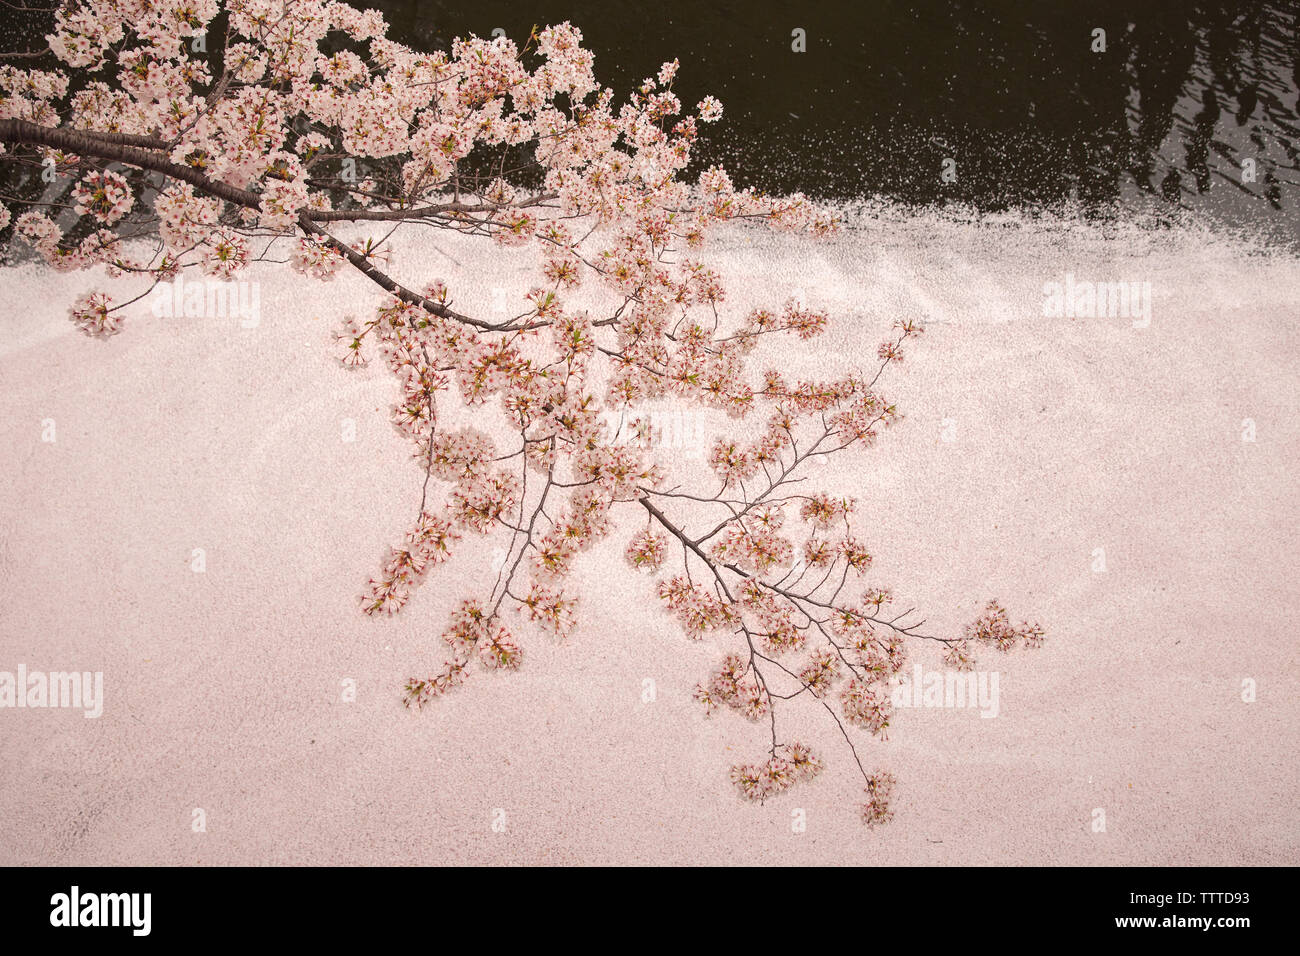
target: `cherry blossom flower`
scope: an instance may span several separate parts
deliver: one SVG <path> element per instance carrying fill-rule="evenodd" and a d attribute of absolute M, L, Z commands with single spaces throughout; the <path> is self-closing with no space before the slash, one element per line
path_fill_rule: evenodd
<path fill-rule="evenodd" d="M 123 217 L 133 205 L 133 196 L 125 178 L 115 172 L 95 170 L 88 173 L 74 188 L 72 196 L 76 211 L 82 214 L 89 214 L 104 225 L 111 225 Z"/>
<path fill-rule="evenodd" d="M 212 234 L 206 241 L 202 264 L 203 271 L 207 274 L 216 276 L 222 279 L 229 279 L 248 264 L 250 256 L 247 240 L 233 231 L 222 229 Z"/>
<path fill-rule="evenodd" d="M 601 85 L 581 31 L 570 22 L 547 26 L 521 46 L 507 37 L 455 39 L 446 50 L 423 52 L 388 38 L 382 14 L 324 0 L 189 0 L 185 4 L 94 0 L 60 7 L 47 40 L 57 70 L 0 64 L 0 119 L 29 123 L 3 143 L 0 159 L 50 166 L 76 182 L 55 200 L 7 201 L 0 218 L 48 267 L 63 272 L 102 267 L 111 279 L 171 280 L 191 270 L 228 280 L 257 260 L 326 282 L 347 271 L 382 288 L 373 313 L 345 319 L 331 343 L 342 365 L 357 370 L 377 355 L 391 387 L 390 418 L 419 472 L 420 516 L 379 561 L 359 604 L 373 618 L 399 613 L 470 531 L 506 557 L 480 576 L 477 596 L 433 591 L 424 600 L 451 609 L 440 643 L 448 656 L 439 669 L 404 683 L 403 703 L 419 707 L 463 684 L 475 670 L 517 670 L 531 632 L 599 642 L 581 628 L 582 567 L 605 537 L 634 527 L 623 550 L 689 639 L 707 642 L 720 662 L 694 690 L 705 714 L 733 715 L 771 744 L 757 761 L 730 768 L 740 794 L 760 803 L 818 775 L 823 759 L 802 743 L 779 743 L 786 708 L 806 705 L 839 732 L 883 736 L 893 717 L 885 689 L 917 640 L 940 641 L 950 667 L 971 668 L 977 648 L 1039 647 L 1044 633 L 991 602 L 959 638 L 933 634 L 891 609 L 889 588 L 863 585 L 873 562 L 853 500 L 818 489 L 808 466 L 872 447 L 901 413 L 874 385 L 923 329 L 913 318 L 894 321 L 887 339 L 843 368 L 805 377 L 754 365 L 765 341 L 800 348 L 840 317 L 792 298 L 734 308 L 730 279 L 709 260 L 707 238 L 720 229 L 766 228 L 819 238 L 836 232 L 839 217 L 800 194 L 774 197 L 743 186 L 744 175 L 713 164 L 688 180 L 704 128 L 723 119 L 723 105 L 711 95 L 684 107 L 675 59 L 622 96 Z M 535 256 L 513 308 L 476 312 L 474 295 L 414 268 L 419 283 L 406 287 L 395 276 L 390 233 L 415 226 L 487 239 Z M 708 421 L 702 475 L 664 442 L 639 405 L 652 400 Z M 81 331 L 104 338 L 119 331 L 124 311 L 100 291 L 78 298 L 71 313 Z M 863 772 L 868 827 L 888 821 L 894 777 Z M 221 53 L 195 50 L 198 37 L 225 37 Z M 158 248 L 131 241 L 156 220 Z M 508 157 L 484 176 L 479 157 Z"/>
<path fill-rule="evenodd" d="M 854 678 L 849 681 L 841 693 L 841 700 L 844 717 L 848 722 L 865 727 L 873 734 L 883 736 L 890 723 L 892 707 L 888 696 L 877 687 Z"/>
<path fill-rule="evenodd" d="M 1024 622 L 1018 627 L 1011 625 L 1006 610 L 996 601 L 989 601 L 986 607 L 985 614 L 967 627 L 964 635 L 965 647 L 969 647 L 970 641 L 993 647 L 1002 652 L 1008 652 L 1021 643 L 1028 648 L 1036 648 L 1042 645 L 1044 637 L 1042 627 Z"/>
<path fill-rule="evenodd" d="M 80 296 L 69 312 L 76 326 L 88 335 L 106 338 L 121 331 L 121 319 L 110 306 L 111 298 L 104 293 L 92 292 Z"/>
<path fill-rule="evenodd" d="M 345 262 L 344 255 L 325 243 L 309 239 L 300 239 L 295 248 L 290 260 L 295 271 L 315 279 L 330 280 L 336 275 Z"/>
<path fill-rule="evenodd" d="M 864 823 L 872 828 L 888 822 L 893 818 L 893 811 L 890 806 L 896 784 L 896 779 L 893 774 L 886 772 L 879 772 L 868 778 L 867 785 L 864 789 L 867 799 L 860 811 Z"/>
<path fill-rule="evenodd" d="M 652 530 L 647 529 L 637 533 L 626 548 L 626 557 L 630 564 L 639 570 L 653 572 L 661 566 L 666 555 L 666 540 L 663 536 L 655 534 Z"/>

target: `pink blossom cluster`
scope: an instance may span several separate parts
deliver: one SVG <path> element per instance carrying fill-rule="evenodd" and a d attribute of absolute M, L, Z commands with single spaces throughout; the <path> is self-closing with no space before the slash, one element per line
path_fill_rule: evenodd
<path fill-rule="evenodd" d="M 893 797 L 897 781 L 893 774 L 888 772 L 878 772 L 868 778 L 864 792 L 867 798 L 861 809 L 861 816 L 864 823 L 871 828 L 887 823 L 893 818 L 893 811 L 890 805 Z"/>
<path fill-rule="evenodd" d="M 739 605 L 742 609 L 742 619 L 745 633 L 757 639 L 767 654 L 779 656 L 788 651 L 799 650 L 805 645 L 807 634 L 805 629 L 796 623 L 797 608 L 790 601 L 782 599 L 777 593 L 751 577 L 742 587 Z"/>
<path fill-rule="evenodd" d="M 723 105 L 709 95 L 687 110 L 673 87 L 681 64 L 671 60 L 622 98 L 600 84 L 580 30 L 566 22 L 533 32 L 522 48 L 508 38 L 457 38 L 446 51 L 422 52 L 388 39 L 383 16 L 329 0 L 79 0 L 60 9 L 47 42 L 67 70 L 39 71 L 0 64 L 0 109 L 5 151 L 69 176 L 77 227 L 64 229 L 46 203 L 18 212 L 0 204 L 0 220 L 54 268 L 167 281 L 191 268 L 224 280 L 271 261 L 321 281 L 352 267 L 387 293 L 370 318 L 348 318 L 334 336 L 341 365 L 360 371 L 376 356 L 395 380 L 390 418 L 423 478 L 417 519 L 370 580 L 360 605 L 368 615 L 395 614 L 464 536 L 499 542 L 480 594 L 460 600 L 441 636 L 450 654 L 440 669 L 405 685 L 405 703 L 417 707 L 463 683 L 472 672 L 520 668 L 525 630 L 565 639 L 579 632 L 580 568 L 627 510 L 644 520 L 622 549 L 630 566 L 654 574 L 657 594 L 689 638 L 717 641 L 722 662 L 694 692 L 707 714 L 724 708 L 771 727 L 767 761 L 731 768 L 741 793 L 760 802 L 818 774 L 822 761 L 801 743 L 777 744 L 777 708 L 801 697 L 834 719 L 883 736 L 891 717 L 884 683 L 905 665 L 908 640 L 940 640 L 958 666 L 970 666 L 974 646 L 1038 646 L 1042 629 L 1011 626 L 997 603 L 958 640 L 939 639 L 890 609 L 890 590 L 863 582 L 874 562 L 855 529 L 856 502 L 808 486 L 809 468 L 835 454 L 872 446 L 901 416 L 874 385 L 921 329 L 911 318 L 896 321 L 871 370 L 800 379 L 753 365 L 772 335 L 807 343 L 828 328 L 828 314 L 794 299 L 734 316 L 725 276 L 705 259 L 711 232 L 753 224 L 820 237 L 836 231 L 838 219 L 800 194 L 774 198 L 737 185 L 717 164 L 686 180 L 704 125 L 721 120 Z M 422 275 L 408 289 L 393 270 L 391 232 L 417 224 L 535 251 L 539 265 L 508 319 L 466 314 L 446 282 Z M 635 409 L 648 400 L 696 407 L 725 424 L 707 447 L 709 489 L 682 489 L 670 457 L 615 435 L 611 412 L 642 438 L 649 427 Z M 88 334 L 107 337 L 121 328 L 122 312 L 101 292 L 75 303 L 71 317 Z M 894 777 L 864 772 L 867 825 L 887 821 Z M 125 239 L 152 230 L 159 236 L 155 251 Z M 338 236 L 341 223 L 373 234 Z"/>
<path fill-rule="evenodd" d="M 730 603 L 710 593 L 701 586 L 693 583 L 686 575 L 678 575 L 658 585 L 658 594 L 668 608 L 677 618 L 687 636 L 696 639 L 735 622 L 737 613 Z"/>
<path fill-rule="evenodd" d="M 712 547 L 712 556 L 722 564 L 734 564 L 751 573 L 762 574 L 776 567 L 788 564 L 794 552 L 794 547 L 790 539 L 779 533 L 784 517 L 779 506 L 768 506 L 759 513 L 729 525 Z"/>
<path fill-rule="evenodd" d="M 308 277 L 327 281 L 333 278 L 343 266 L 346 260 L 342 254 L 327 244 L 308 238 L 304 238 L 299 240 L 291 256 L 291 265 L 295 271 Z"/>
<path fill-rule="evenodd" d="M 205 249 L 201 265 L 204 273 L 215 276 L 223 280 L 228 280 L 243 269 L 249 263 L 250 251 L 248 240 L 231 230 L 220 230 L 209 235 L 203 242 Z"/>
<path fill-rule="evenodd" d="M 89 214 L 105 225 L 111 225 L 121 219 L 132 207 L 134 200 L 126 179 L 119 174 L 109 171 L 91 170 L 74 188 L 72 198 L 76 212 L 83 215 Z"/>
<path fill-rule="evenodd" d="M 1022 621 L 1019 626 L 1012 624 L 1005 608 L 994 600 L 987 603 L 984 614 L 965 628 L 961 639 L 949 644 L 945 661 L 948 666 L 958 670 L 968 671 L 974 669 L 974 649 L 980 645 L 994 648 L 1004 653 L 1008 652 L 1019 646 L 1034 650 L 1041 647 L 1044 640 L 1044 631 L 1040 625 Z"/>
<path fill-rule="evenodd" d="M 661 566 L 666 556 L 667 540 L 650 529 L 646 529 L 633 536 L 626 549 L 625 555 L 629 563 L 638 570 L 653 572 Z"/>
<path fill-rule="evenodd" d="M 842 710 L 846 721 L 866 728 L 874 735 L 885 737 L 885 731 L 889 726 L 892 708 L 890 699 L 879 684 L 872 684 L 853 678 L 846 685 L 841 694 Z"/>
<path fill-rule="evenodd" d="M 72 317 L 77 326 L 89 335 L 101 337 L 107 337 L 120 331 L 120 318 L 109 309 L 110 298 L 103 293 L 88 293 L 78 298 L 71 311 Z"/>
<path fill-rule="evenodd" d="M 766 690 L 759 682 L 753 669 L 740 655 L 728 654 L 706 683 L 697 685 L 694 698 L 703 705 L 706 715 L 711 714 L 721 706 L 726 706 L 742 714 L 749 719 L 756 721 L 769 713 L 770 703 Z"/>
<path fill-rule="evenodd" d="M 383 563 L 379 577 L 371 579 L 369 588 L 361 601 L 363 610 L 368 614 L 395 614 L 409 599 L 411 591 L 424 577 L 430 567 L 443 563 L 451 556 L 450 545 L 459 537 L 447 519 L 426 512 L 421 515 L 415 526 L 406 534 L 403 545 L 391 549 L 387 560 Z"/>
<path fill-rule="evenodd" d="M 695 186 L 681 181 L 702 124 L 721 118 L 721 103 L 707 96 L 687 115 L 672 88 L 678 66 L 667 64 L 621 104 L 595 80 L 593 57 L 577 28 L 565 22 L 540 31 L 530 40 L 535 66 L 508 37 L 456 39 L 449 52 L 424 53 L 387 39 L 383 16 L 325 0 L 188 0 L 184 3 L 137 0 L 85 0 L 59 9 L 48 43 L 67 71 L 29 70 L 0 64 L 0 116 L 56 128 L 64 111 L 87 142 L 83 156 L 41 146 L 38 151 L 61 170 L 99 161 L 72 191 L 75 210 L 110 227 L 131 214 L 136 202 L 124 176 L 107 168 L 95 147 L 111 135 L 134 137 L 131 148 L 149 154 L 145 169 L 184 167 L 200 179 L 170 182 L 136 220 L 156 221 L 164 243 L 151 262 L 130 263 L 131 270 L 166 275 L 193 265 L 226 279 L 250 264 L 246 239 L 256 233 L 293 241 L 292 267 L 320 279 L 334 275 L 340 264 L 332 243 L 301 234 L 304 216 L 341 209 L 403 211 L 443 228 L 481 232 L 508 244 L 542 244 L 548 259 L 546 275 L 564 289 L 577 285 L 584 270 L 635 294 L 645 319 L 653 320 L 675 305 L 722 303 L 721 276 L 701 262 L 663 257 L 671 240 L 698 245 L 711 223 L 742 218 L 824 234 L 837 224 L 802 197 L 774 198 L 734 188 L 723 170 L 710 168 Z M 530 148 L 548 201 L 497 178 L 476 192 L 460 179 L 460 164 L 478 149 Z M 707 360 L 695 341 L 677 359 L 676 381 L 694 388 L 695 366 L 710 365 L 710 388 L 719 401 L 744 401 L 726 354 Z M 86 268 L 111 259 L 89 254 L 55 225 L 32 237 L 35 251 L 61 268 Z M 610 227 L 601 249 L 584 255 L 560 218 L 590 215 Z M 330 178 L 339 158 L 395 164 L 397 180 Z M 224 75 L 213 75 L 205 40 L 225 7 Z M 817 322 L 808 316 L 791 320 L 789 329 L 806 336 Z M 472 211 L 445 214 L 439 209 L 459 204 Z"/>
<path fill-rule="evenodd" d="M 448 627 L 441 636 L 441 640 L 450 649 L 452 656 L 436 674 L 426 678 L 409 678 L 405 686 L 404 702 L 408 708 L 413 704 L 419 707 L 463 683 L 468 675 L 470 663 L 476 658 L 487 670 L 515 670 L 522 664 L 522 651 L 508 630 L 493 613 L 484 609 L 478 601 L 467 599 L 451 614 Z"/>
<path fill-rule="evenodd" d="M 776 747 L 768 760 L 760 764 L 736 765 L 731 768 L 730 777 L 744 798 L 760 802 L 787 790 L 796 783 L 814 778 L 822 768 L 822 761 L 805 745 L 798 742 Z"/>
<path fill-rule="evenodd" d="M 443 640 L 457 656 L 457 660 L 464 661 L 470 654 L 476 654 L 486 667 L 493 669 L 515 669 L 521 664 L 522 652 L 512 639 L 508 630 L 503 626 L 476 601 L 467 600 L 452 614 L 449 628 L 442 635 Z"/>

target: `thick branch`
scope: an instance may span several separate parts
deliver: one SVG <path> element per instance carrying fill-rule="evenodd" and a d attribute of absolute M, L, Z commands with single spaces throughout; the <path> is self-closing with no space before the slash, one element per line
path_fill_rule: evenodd
<path fill-rule="evenodd" d="M 197 170 L 171 161 L 163 155 L 129 144 L 135 138 L 124 134 L 89 134 L 83 131 L 45 127 L 25 120 L 0 120 L 0 142 L 45 146 L 67 152 L 121 162 L 165 175 L 190 184 L 204 194 L 220 198 L 245 208 L 260 210 L 260 197 L 255 193 L 209 178 Z M 465 316 L 407 289 L 379 270 L 363 255 L 323 232 L 313 221 L 313 211 L 303 209 L 298 216 L 299 225 L 306 234 L 317 236 L 376 284 L 407 302 L 417 305 L 434 314 L 483 329 L 496 328 L 491 323 Z"/>
<path fill-rule="evenodd" d="M 430 313 L 485 330 L 494 330 L 499 328 L 489 322 L 464 315 L 405 287 L 380 270 L 366 257 L 348 245 L 327 234 L 310 219 L 305 209 L 298 216 L 299 227 L 307 234 L 316 236 L 325 244 L 342 255 L 360 272 L 382 288 L 406 302 L 423 308 Z"/>
<path fill-rule="evenodd" d="M 0 120 L 0 143 L 44 146 L 70 153 L 126 163 L 142 169 L 159 172 L 192 185 L 206 194 L 220 198 L 246 208 L 260 209 L 260 200 L 257 194 L 211 179 L 196 169 L 172 162 L 164 155 L 126 143 L 126 134 L 94 134 L 63 128 L 52 128 L 22 120 Z M 123 137 L 120 142 L 108 137 Z"/>
<path fill-rule="evenodd" d="M 250 208 L 258 208 L 257 194 L 231 186 L 205 176 L 197 170 L 173 162 L 156 152 L 168 149 L 170 145 L 156 136 L 47 127 L 24 120 L 0 120 L 0 141 L 13 144 L 40 145 L 71 153 L 126 163 L 181 179 L 208 193 Z M 464 214 L 491 212 L 504 208 L 520 208 L 538 205 L 558 198 L 558 192 L 538 194 L 516 203 L 505 204 L 491 203 L 470 204 L 454 202 L 401 209 L 369 210 L 309 210 L 305 213 L 314 222 L 357 221 L 403 221 L 432 217 L 452 217 Z"/>

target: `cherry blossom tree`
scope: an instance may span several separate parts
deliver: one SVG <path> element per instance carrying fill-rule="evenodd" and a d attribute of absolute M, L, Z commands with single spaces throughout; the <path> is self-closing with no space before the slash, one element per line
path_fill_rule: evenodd
<path fill-rule="evenodd" d="M 723 116 L 712 96 L 686 111 L 674 91 L 674 60 L 622 99 L 599 84 L 579 30 L 568 22 L 534 31 L 521 46 L 506 37 L 456 39 L 449 51 L 421 52 L 388 39 L 379 13 L 313 0 L 78 0 L 57 9 L 46 50 L 17 51 L 0 61 L 0 159 L 19 173 L 70 183 L 61 193 L 5 197 L 0 222 L 57 271 L 98 268 L 109 278 L 144 280 L 150 289 L 122 303 L 99 291 L 75 301 L 70 316 L 87 335 L 113 336 L 152 287 L 191 270 L 225 281 L 259 261 L 278 262 L 316 282 L 353 268 L 377 286 L 375 310 L 338 330 L 339 360 L 350 368 L 380 360 L 397 380 L 392 418 L 425 476 L 414 523 L 380 563 L 360 602 L 366 615 L 396 614 L 466 535 L 499 535 L 505 560 L 457 601 L 442 632 L 446 661 L 404 684 L 404 703 L 419 707 L 463 683 L 476 671 L 520 668 L 527 631 L 581 639 L 576 557 L 610 534 L 624 535 L 626 556 L 689 638 L 713 642 L 719 660 L 694 691 L 705 715 L 728 710 L 763 727 L 755 761 L 730 768 L 730 778 L 743 796 L 762 801 L 820 772 L 823 750 L 785 736 L 777 712 L 804 704 L 822 712 L 862 774 L 866 824 L 888 821 L 894 777 L 867 770 L 853 726 L 882 739 L 892 722 L 889 686 L 916 641 L 944 644 L 949 667 L 972 669 L 975 650 L 1038 646 L 1042 629 L 1012 622 L 996 602 L 960 635 L 929 634 L 913 611 L 893 611 L 891 591 L 863 582 L 873 559 L 855 526 L 855 501 L 810 488 L 812 463 L 869 449 L 900 414 L 876 386 L 922 330 L 911 318 L 896 321 L 871 365 L 820 381 L 753 366 L 763 341 L 780 336 L 807 343 L 825 331 L 829 316 L 792 299 L 738 314 L 728 308 L 727 281 L 703 258 L 710 233 L 730 222 L 805 234 L 811 242 L 837 231 L 838 219 L 800 195 L 774 197 L 739 187 L 717 165 L 687 176 L 701 128 Z M 424 227 L 536 250 L 535 282 L 511 319 L 462 312 L 445 281 L 423 275 L 418 292 L 393 278 L 393 236 Z M 683 483 L 675 451 L 664 448 L 643 408 L 655 400 L 698 409 L 717 423 L 705 482 Z M 580 290 L 595 290 L 601 310 L 573 306 Z"/>

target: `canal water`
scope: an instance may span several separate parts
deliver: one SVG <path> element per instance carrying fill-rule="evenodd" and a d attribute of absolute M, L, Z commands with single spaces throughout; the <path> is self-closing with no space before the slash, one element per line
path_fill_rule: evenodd
<path fill-rule="evenodd" d="M 520 41 L 537 25 L 570 20 L 583 31 L 601 81 L 623 94 L 675 56 L 683 62 L 675 89 L 689 105 L 711 92 L 726 106 L 725 122 L 705 129 L 707 141 L 697 153 L 698 165 L 722 161 L 738 183 L 781 194 L 796 191 L 850 205 L 874 200 L 984 212 L 1053 210 L 1086 217 L 1198 215 L 1276 243 L 1300 244 L 1300 0 L 1123 0 L 864 0 L 828 3 L 763 0 L 666 0 L 649 3 L 559 0 L 365 0 L 388 16 L 392 37 L 424 49 L 446 48 L 453 36 L 502 30 Z M 50 15 L 0 6 L 0 28 L 12 49 L 36 42 L 49 28 Z"/>
<path fill-rule="evenodd" d="M 1300 105 L 1300 3 L 1256 0 L 1195 3 L 1163 0 L 960 0 L 793 3 L 768 0 L 632 3 L 585 0 L 378 0 L 399 39 L 421 47 L 440 47 L 464 32 L 525 37 L 532 25 L 571 20 L 596 52 L 598 77 L 623 92 L 676 56 L 683 64 L 675 87 L 688 104 L 711 92 L 726 106 L 725 123 L 710 128 L 700 162 L 722 161 L 748 186 L 851 202 L 875 197 L 925 206 L 957 204 L 982 211 L 1069 209 L 1084 215 L 1162 214 L 1185 210 L 1287 242 L 1300 239 Z"/>

